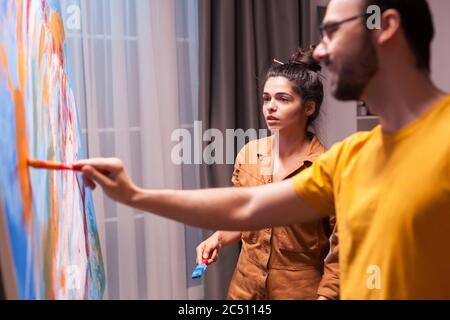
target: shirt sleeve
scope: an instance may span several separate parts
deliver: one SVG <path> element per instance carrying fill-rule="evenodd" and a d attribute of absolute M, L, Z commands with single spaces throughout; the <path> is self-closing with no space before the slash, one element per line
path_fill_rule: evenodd
<path fill-rule="evenodd" d="M 331 227 L 333 231 L 330 240 L 331 245 L 330 252 L 328 256 L 325 260 L 324 271 L 323 276 L 318 289 L 318 296 L 322 296 L 327 298 L 331 300 L 339 300 L 339 285 L 340 281 L 339 266 L 339 244 L 336 217 L 331 217 L 329 222 Z"/>
<path fill-rule="evenodd" d="M 240 181 L 240 174 L 242 165 L 245 158 L 244 159 L 245 151 L 246 147 L 244 145 L 244 147 L 238 154 L 235 160 L 234 170 L 232 175 L 232 179 L 231 180 L 235 188 L 236 187 L 241 187 L 242 185 Z"/>
<path fill-rule="evenodd" d="M 324 214 L 331 216 L 335 215 L 334 178 L 336 174 L 336 168 L 338 165 L 339 158 L 343 148 L 344 143 L 342 142 L 334 146 L 315 161 L 312 166 L 296 175 L 293 179 L 293 185 L 299 197 L 313 208 Z"/>
<path fill-rule="evenodd" d="M 445 180 L 446 180 L 446 186 L 445 184 L 446 191 L 448 196 L 450 196 L 450 147 L 449 145 L 447 156 L 447 168 L 446 172 L 447 176 Z"/>

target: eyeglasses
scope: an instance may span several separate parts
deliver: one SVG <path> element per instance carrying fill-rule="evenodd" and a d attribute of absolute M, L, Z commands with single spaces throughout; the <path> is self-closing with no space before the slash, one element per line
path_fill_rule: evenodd
<path fill-rule="evenodd" d="M 327 24 L 319 26 L 319 30 L 321 37 L 322 42 L 324 38 L 326 38 L 331 39 L 331 38 L 335 32 L 339 29 L 340 25 L 341 25 L 347 22 L 353 21 L 357 19 L 366 17 L 369 15 L 366 13 L 362 14 L 360 14 L 340 21 Z"/>

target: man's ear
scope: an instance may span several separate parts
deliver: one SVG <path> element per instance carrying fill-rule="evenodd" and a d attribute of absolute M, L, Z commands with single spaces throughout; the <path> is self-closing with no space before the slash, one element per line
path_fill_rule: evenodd
<path fill-rule="evenodd" d="M 401 23 L 402 19 L 398 11 L 393 9 L 387 9 L 383 14 L 381 20 L 381 30 L 376 30 L 377 36 L 377 41 L 379 45 L 383 45 L 390 41 L 399 31 L 401 27 Z"/>
<path fill-rule="evenodd" d="M 308 101 L 307 103 L 306 101 L 305 107 L 304 109 L 305 113 L 308 117 L 313 115 L 316 111 L 316 103 L 313 101 Z"/>

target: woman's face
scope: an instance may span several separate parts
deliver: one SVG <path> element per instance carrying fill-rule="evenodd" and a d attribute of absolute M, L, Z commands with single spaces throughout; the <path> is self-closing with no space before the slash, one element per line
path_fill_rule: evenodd
<path fill-rule="evenodd" d="M 302 98 L 293 89 L 291 82 L 282 76 L 269 78 L 265 84 L 263 96 L 263 110 L 267 125 L 269 130 L 284 130 L 294 128 L 305 130 L 306 122 L 309 115 L 306 109 L 304 111 Z"/>

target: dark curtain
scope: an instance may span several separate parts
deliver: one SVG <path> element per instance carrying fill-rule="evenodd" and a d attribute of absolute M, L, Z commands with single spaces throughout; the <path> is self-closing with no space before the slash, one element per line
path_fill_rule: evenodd
<path fill-rule="evenodd" d="M 4 300 L 6 299 L 3 286 L 2 279 L 2 271 L 0 266 L 0 301 Z"/>
<path fill-rule="evenodd" d="M 301 14 L 303 5 L 301 0 L 200 0 L 200 101 L 200 116 L 204 129 L 215 128 L 225 133 L 226 129 L 255 129 L 266 128 L 261 106 L 261 84 L 265 72 L 274 59 L 286 61 L 302 42 L 302 23 Z M 207 271 L 205 285 L 207 299 L 225 299 L 229 283 L 235 267 L 239 251 L 239 246 L 222 249 L 219 261 Z M 202 188 L 230 186 L 233 166 L 219 165 L 203 165 L 201 171 Z M 205 237 L 211 234 L 206 232 Z"/>

